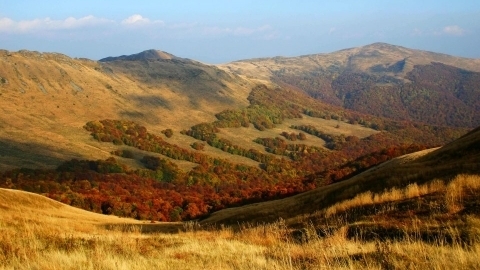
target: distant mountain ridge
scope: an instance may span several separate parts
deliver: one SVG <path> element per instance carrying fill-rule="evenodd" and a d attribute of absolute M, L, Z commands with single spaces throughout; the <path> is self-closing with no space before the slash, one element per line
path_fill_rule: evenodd
<path fill-rule="evenodd" d="M 480 123 L 480 89 L 476 86 L 480 85 L 480 59 L 468 59 L 430 52 L 410 49 L 383 43 L 376 43 L 362 47 L 347 49 L 327 54 L 318 54 L 295 57 L 286 57 L 264 58 L 238 61 L 223 65 L 223 68 L 241 76 L 293 86 L 315 98 L 331 104 L 369 114 L 400 120 L 417 121 L 435 125 L 477 127 Z"/>

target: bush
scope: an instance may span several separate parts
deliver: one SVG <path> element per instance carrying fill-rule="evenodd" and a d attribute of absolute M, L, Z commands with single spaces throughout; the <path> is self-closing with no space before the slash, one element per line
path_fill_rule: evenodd
<path fill-rule="evenodd" d="M 201 142 L 195 142 L 191 144 L 191 147 L 196 150 L 204 150 L 205 144 Z"/>
<path fill-rule="evenodd" d="M 173 130 L 171 129 L 166 129 L 161 132 L 168 138 L 172 137 L 173 135 Z"/>
<path fill-rule="evenodd" d="M 125 158 L 133 159 L 134 157 L 134 155 L 132 151 L 128 150 L 116 150 L 111 152 L 114 156 L 115 155 Z"/>

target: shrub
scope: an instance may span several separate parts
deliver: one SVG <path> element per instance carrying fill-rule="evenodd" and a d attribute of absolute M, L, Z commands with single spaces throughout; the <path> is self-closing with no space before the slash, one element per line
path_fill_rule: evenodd
<path fill-rule="evenodd" d="M 168 138 L 172 137 L 173 135 L 173 130 L 171 129 L 166 129 L 161 132 Z"/>
<path fill-rule="evenodd" d="M 204 150 L 205 144 L 201 142 L 195 142 L 191 144 L 191 147 L 196 150 Z"/>

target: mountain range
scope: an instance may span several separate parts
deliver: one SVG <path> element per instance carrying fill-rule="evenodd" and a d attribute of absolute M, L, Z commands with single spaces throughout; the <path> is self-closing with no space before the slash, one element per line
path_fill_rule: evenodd
<path fill-rule="evenodd" d="M 0 268 L 51 268 L 52 263 L 78 269 L 81 258 L 89 258 L 85 268 L 159 268 L 197 269 L 199 265 L 214 269 L 263 269 L 360 268 L 403 269 L 418 265 L 422 268 L 478 268 L 480 226 L 478 192 L 480 188 L 480 60 L 463 58 L 380 43 L 325 54 L 251 59 L 216 65 L 210 65 L 157 50 L 147 50 L 137 54 L 103 58 L 98 61 L 71 58 L 62 54 L 0 50 L 0 227 L 4 229 L 0 237 Z M 452 259 L 447 254 L 460 254 Z"/>
<path fill-rule="evenodd" d="M 71 170 L 76 167 L 99 172 L 97 166 L 123 166 L 120 171 L 154 177 L 157 181 L 177 183 L 173 189 L 185 200 L 182 185 L 208 185 L 223 199 L 214 202 L 204 197 L 197 207 L 203 209 L 194 215 L 202 216 L 222 208 L 288 196 L 347 179 L 375 165 L 402 154 L 443 145 L 456 139 L 479 124 L 479 60 L 462 58 L 422 51 L 381 43 L 330 53 L 287 58 L 283 57 L 244 60 L 220 65 L 210 65 L 157 50 L 150 50 L 127 56 L 109 57 L 96 61 L 85 59 L 73 59 L 61 54 L 24 51 L 14 52 L 0 51 L 0 93 L 2 100 L 0 119 L 0 169 L 4 171 L 20 169 L 45 170 Z M 99 163 L 86 168 L 81 166 L 85 160 Z M 236 181 L 252 178 L 246 188 Z M 232 188 L 245 188 L 246 195 L 235 193 Z M 170 220 L 164 210 L 162 220 Z M 50 191 L 51 198 L 59 190 Z"/>
<path fill-rule="evenodd" d="M 319 100 L 335 105 L 365 113 L 400 120 L 416 121 L 434 125 L 462 126 L 477 127 L 480 123 L 475 117 L 480 112 L 478 91 L 480 64 L 479 59 L 468 59 L 430 52 L 414 50 L 382 43 L 376 43 L 367 46 L 339 51 L 328 54 L 319 54 L 288 58 L 284 57 L 244 60 L 230 63 L 223 66 L 226 70 L 248 77 L 273 81 L 281 85 L 290 85 Z"/>
<path fill-rule="evenodd" d="M 479 95 L 478 84 L 480 68 L 479 59 L 466 59 L 379 43 L 366 46 L 329 53 L 288 58 L 282 57 L 244 60 L 216 66 L 174 56 L 163 51 L 149 50 L 131 56 L 109 57 L 96 61 L 85 59 L 73 59 L 61 54 L 24 51 L 15 52 L 1 51 L 0 87 L 2 103 L 0 143 L 5 150 L 0 162 L 2 168 L 23 167 L 39 168 L 45 166 L 55 167 L 63 160 L 71 158 L 105 158 L 108 154 L 84 136 L 80 136 L 83 125 L 90 120 L 101 119 L 127 119 L 146 125 L 156 133 L 168 127 L 178 132 L 199 123 L 214 121 L 216 113 L 229 109 L 239 109 L 249 105 L 248 97 L 252 88 L 258 83 L 295 91 L 311 97 L 323 104 L 335 106 L 335 110 L 344 108 L 357 112 L 402 121 L 411 121 L 428 125 L 462 128 L 472 128 L 479 125 Z M 31 154 L 25 155 L 27 148 Z"/>

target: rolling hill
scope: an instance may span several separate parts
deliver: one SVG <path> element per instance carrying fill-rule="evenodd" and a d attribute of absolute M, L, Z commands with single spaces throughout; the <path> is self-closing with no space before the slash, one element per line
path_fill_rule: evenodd
<path fill-rule="evenodd" d="M 99 119 L 130 119 L 148 125 L 157 132 L 169 128 L 179 131 L 200 122 L 215 120 L 214 114 L 225 109 L 242 107 L 248 104 L 246 98 L 251 87 L 247 81 L 221 71 L 215 67 L 188 60 L 174 60 L 154 61 L 145 56 L 134 61 L 125 62 L 138 66 L 138 72 L 143 72 L 149 63 L 155 66 L 147 69 L 153 74 L 161 74 L 161 84 L 137 81 L 132 68 L 131 74 L 122 74 L 120 66 L 117 71 L 118 61 L 108 62 L 98 62 L 85 59 L 72 59 L 65 55 L 24 51 L 14 52 L 0 51 L 0 93 L 1 101 L 0 126 L 0 144 L 2 151 L 0 158 L 0 168 L 25 167 L 31 168 L 56 167 L 63 161 L 73 158 L 84 158 L 95 159 L 108 157 L 110 149 L 103 149 L 90 141 L 87 133 L 82 136 L 82 127 L 89 121 Z M 203 73 L 218 77 L 209 80 L 197 75 Z M 163 74 L 163 70 L 168 70 L 169 75 Z"/>
<path fill-rule="evenodd" d="M 343 50 L 327 54 L 319 54 L 296 57 L 282 57 L 242 60 L 222 65 L 224 69 L 247 78 L 275 82 L 281 85 L 293 86 L 319 100 L 335 105 L 361 112 L 399 120 L 417 121 L 433 125 L 446 125 L 454 127 L 475 127 L 480 125 L 479 108 L 480 92 L 478 88 L 480 81 L 480 61 L 476 59 L 467 59 L 425 51 L 415 50 L 383 43 L 375 43 L 367 46 Z"/>
<path fill-rule="evenodd" d="M 378 43 L 328 54 L 244 60 L 216 66 L 154 50 L 93 61 L 52 53 L 0 51 L 0 252 L 0 268 L 13 269 L 50 268 L 79 269 L 313 269 L 326 267 L 336 269 L 439 269 L 444 268 L 477 269 L 480 238 L 480 181 L 480 131 L 479 124 L 479 60 L 466 59 Z"/>
<path fill-rule="evenodd" d="M 61 54 L 23 51 L 15 52 L 1 51 L 0 90 L 2 104 L 0 118 L 0 170 L 1 186 L 32 191 L 78 207 L 105 214 L 115 213 L 122 216 L 163 221 L 200 218 L 224 208 L 286 197 L 345 180 L 394 157 L 422 149 L 444 145 L 466 133 L 477 118 L 464 118 L 473 111 L 458 110 L 450 114 L 452 118 L 466 120 L 462 124 L 449 126 L 442 122 L 438 125 L 428 124 L 423 121 L 407 121 L 395 116 L 375 115 L 375 109 L 389 111 L 380 105 L 365 112 L 357 108 L 345 108 L 316 99 L 298 85 L 279 81 L 278 70 L 287 71 L 279 66 L 277 71 L 265 64 L 266 70 L 251 69 L 251 75 L 231 67 L 249 62 L 241 61 L 218 67 L 179 57 L 157 50 L 149 50 L 134 55 L 105 58 L 99 61 L 73 59 Z M 472 71 L 458 73 L 456 69 L 445 73 L 448 78 L 463 76 L 462 86 L 475 85 L 475 60 L 462 59 L 383 44 L 375 44 L 325 55 L 290 58 L 259 59 L 254 61 L 283 61 L 289 66 L 288 71 L 299 74 L 320 65 L 338 63 L 339 72 L 367 72 L 397 79 L 412 77 L 418 65 L 437 61 L 442 68 L 455 64 Z M 411 62 L 391 66 L 386 64 L 407 54 Z M 472 100 L 471 107 L 475 107 L 474 91 L 462 91 L 462 98 Z M 339 84 L 342 91 L 347 91 L 351 81 L 345 76 L 345 84 Z M 373 85 L 369 91 L 384 82 L 372 75 Z M 374 91 L 371 101 L 381 95 L 381 91 Z M 447 107 L 456 102 L 441 101 Z M 396 112 L 394 102 L 387 107 Z M 329 90 L 319 86 L 316 91 Z"/>

